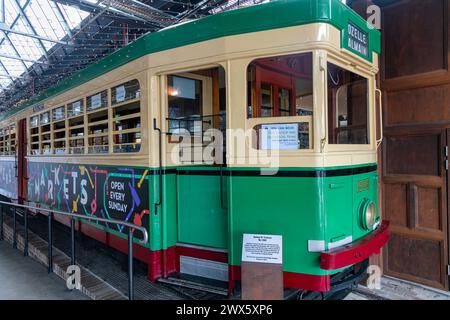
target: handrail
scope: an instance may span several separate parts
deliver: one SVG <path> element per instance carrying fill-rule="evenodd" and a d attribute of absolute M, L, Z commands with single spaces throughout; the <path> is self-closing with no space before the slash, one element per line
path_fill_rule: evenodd
<path fill-rule="evenodd" d="M 384 136 L 383 127 L 383 108 L 382 101 L 383 103 L 382 95 L 382 91 L 376 87 L 375 92 L 379 94 L 379 116 L 380 134 L 380 139 L 378 139 L 376 140 L 377 148 L 377 150 L 383 141 L 383 134 Z"/>
<path fill-rule="evenodd" d="M 116 224 L 128 227 L 128 298 L 133 301 L 134 297 L 133 263 L 133 232 L 138 229 L 143 235 L 143 239 L 138 241 L 142 244 L 146 244 L 148 241 L 148 233 L 145 228 L 128 222 L 114 219 L 99 218 L 94 216 L 87 216 L 34 206 L 19 204 L 11 201 L 18 201 L 18 199 L 10 199 L 11 202 L 0 201 L 0 240 L 3 240 L 3 205 L 13 208 L 13 248 L 17 248 L 17 228 L 16 224 L 17 208 L 25 208 L 24 215 L 23 214 L 25 233 L 24 256 L 28 256 L 28 209 L 31 209 L 46 212 L 48 213 L 48 272 L 49 274 L 53 272 L 53 244 L 52 225 L 53 215 L 56 214 L 71 217 L 71 265 L 75 265 L 75 219 L 95 221 Z M 29 202 L 31 201 L 23 200 L 25 202 Z"/>
<path fill-rule="evenodd" d="M 109 219 L 101 218 L 93 216 L 87 216 L 79 214 L 71 213 L 40 207 L 26 205 L 18 204 L 10 202 L 0 201 L 0 205 L 6 205 L 10 206 L 10 205 L 22 208 L 28 209 L 32 209 L 46 212 L 54 214 L 58 214 L 71 217 L 93 221 L 105 222 L 113 224 L 117 224 L 121 225 L 138 230 L 143 234 L 143 239 L 138 241 L 142 244 L 147 244 L 148 240 L 148 234 L 147 230 L 143 227 L 128 222 L 115 219 Z"/>

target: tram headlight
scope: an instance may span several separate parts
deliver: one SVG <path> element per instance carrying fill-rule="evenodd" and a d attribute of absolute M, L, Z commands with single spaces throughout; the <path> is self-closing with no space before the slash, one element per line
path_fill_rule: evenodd
<path fill-rule="evenodd" d="M 376 209 L 375 204 L 371 201 L 366 199 L 363 204 L 362 206 L 361 219 L 362 227 L 367 230 L 372 230 L 374 226 L 376 218 Z"/>

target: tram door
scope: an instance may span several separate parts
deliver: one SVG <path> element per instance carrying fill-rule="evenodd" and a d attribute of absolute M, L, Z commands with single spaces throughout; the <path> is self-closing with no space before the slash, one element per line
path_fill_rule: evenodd
<path fill-rule="evenodd" d="M 168 107 L 168 128 L 169 132 L 168 149 L 175 150 L 170 156 L 177 158 L 176 198 L 177 204 L 177 229 L 178 243 L 214 249 L 227 249 L 228 220 L 226 204 L 226 182 L 224 178 L 225 146 L 225 77 L 223 69 L 217 68 L 194 72 L 169 75 L 167 79 Z M 175 144 L 178 148 L 173 149 Z"/>

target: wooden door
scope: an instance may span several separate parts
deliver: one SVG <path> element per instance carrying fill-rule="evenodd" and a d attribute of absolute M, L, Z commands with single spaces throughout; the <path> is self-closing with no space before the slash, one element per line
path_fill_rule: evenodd
<path fill-rule="evenodd" d="M 444 289 L 448 289 L 448 280 L 446 267 L 448 263 L 447 210 L 447 200 L 448 196 L 447 185 L 446 154 L 447 141 L 450 137 L 445 129 L 432 129 L 413 132 L 410 128 L 406 130 L 399 130 L 386 136 L 385 142 L 384 159 L 385 163 L 384 170 L 384 218 L 391 221 L 391 239 L 384 253 L 384 265 L 386 274 Z"/>
<path fill-rule="evenodd" d="M 443 289 L 449 289 L 447 270 L 449 253 L 448 238 L 448 183 L 446 165 L 446 149 L 448 142 L 447 130 L 450 126 L 450 28 L 448 0 L 419 0 L 385 1 L 372 1 L 382 7 L 382 49 L 380 79 L 384 97 L 383 106 L 385 139 L 382 148 L 383 155 L 380 165 L 382 169 L 382 210 L 383 218 L 391 221 L 392 237 L 383 253 L 383 265 L 385 274 Z"/>

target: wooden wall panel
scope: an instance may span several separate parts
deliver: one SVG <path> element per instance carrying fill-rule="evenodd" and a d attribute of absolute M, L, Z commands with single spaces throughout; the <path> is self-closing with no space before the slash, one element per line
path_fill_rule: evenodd
<path fill-rule="evenodd" d="M 447 64 L 444 49 L 444 41 L 446 34 L 443 27 L 445 22 L 445 4 L 445 0 L 411 0 L 406 4 L 402 4 L 386 7 L 383 13 L 384 43 L 384 50 L 385 64 L 390 67 L 384 69 L 384 79 L 390 79 L 398 77 L 418 74 L 442 69 L 446 69 Z"/>
<path fill-rule="evenodd" d="M 392 224 L 404 227 L 408 226 L 407 225 L 407 205 L 406 207 L 407 199 L 407 185 L 403 183 L 386 183 L 384 187 L 384 193 L 389 194 L 389 197 L 386 198 L 384 212 L 384 218 L 390 221 Z"/>
<path fill-rule="evenodd" d="M 442 288 L 441 267 L 444 247 L 441 241 L 414 238 L 405 236 L 400 236 L 393 234 L 390 240 L 389 245 L 386 251 L 387 268 L 391 274 L 401 276 L 405 274 L 409 274 L 409 279 L 413 280 L 437 287 Z M 437 263 L 430 263 L 430 261 L 435 262 Z"/>
<path fill-rule="evenodd" d="M 427 175 L 436 176 L 440 174 L 440 167 L 442 158 L 440 154 L 444 151 L 441 148 L 441 137 L 440 133 L 429 133 L 418 135 L 401 135 L 389 136 L 385 138 L 386 157 L 385 172 L 388 175 L 394 174 L 415 175 Z"/>
<path fill-rule="evenodd" d="M 441 223 L 442 219 L 441 215 L 442 211 L 440 206 L 441 202 L 441 191 L 443 190 L 438 189 L 423 187 L 419 187 L 417 192 L 418 204 L 418 216 L 417 227 L 423 229 L 438 230 L 442 231 L 443 227 Z"/>
<path fill-rule="evenodd" d="M 445 106 L 450 106 L 450 84 L 437 86 L 425 87 L 407 90 L 388 92 L 385 94 L 386 98 L 385 109 L 385 126 L 426 124 L 441 123 L 450 123 L 450 108 Z"/>

